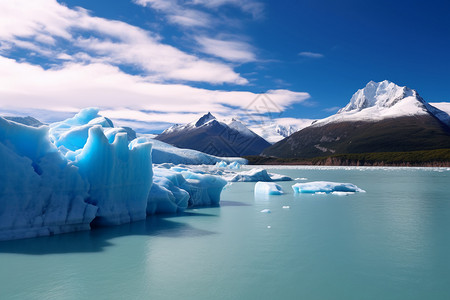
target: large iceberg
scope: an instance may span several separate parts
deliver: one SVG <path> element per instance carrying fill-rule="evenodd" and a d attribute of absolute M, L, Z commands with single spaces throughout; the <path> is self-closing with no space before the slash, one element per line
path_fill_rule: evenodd
<path fill-rule="evenodd" d="M 89 184 L 80 174 L 77 167 L 68 163 L 48 138 L 48 127 L 43 126 L 38 128 L 31 127 L 6 120 L 0 117 L 0 171 L 0 223 L 0 240 L 41 236 L 73 231 L 89 229 L 91 221 L 95 218 L 98 207 L 92 205 L 85 201 L 89 196 Z"/>
<path fill-rule="evenodd" d="M 118 128 L 108 119 L 98 115 L 98 109 L 84 109 L 72 118 L 45 126 L 33 127 L 0 118 L 0 201 L 0 240 L 40 236 L 87 229 L 92 225 L 109 225 L 120 224 L 144 219 L 148 215 L 159 213 L 176 213 L 190 207 L 219 204 L 221 191 L 228 181 L 219 177 L 180 167 L 167 168 L 163 167 L 152 168 L 152 156 L 159 162 L 185 162 L 198 164 L 205 163 L 214 164 L 225 159 L 201 153 L 197 151 L 180 149 L 146 137 L 134 139 L 135 133 L 129 128 Z M 244 165 L 247 160 L 236 158 L 228 158 L 227 163 L 237 162 Z"/>
<path fill-rule="evenodd" d="M 152 183 L 151 143 L 132 145 L 129 150 L 126 133 L 118 133 L 115 137 L 113 143 L 109 143 L 100 126 L 97 125 L 89 129 L 89 136 L 83 149 L 73 164 L 79 168 L 79 172 L 89 183 L 89 198 L 85 201 L 98 207 L 95 223 L 99 225 L 116 225 L 144 219 L 146 218 L 147 200 Z"/>
<path fill-rule="evenodd" d="M 342 193 L 366 192 L 355 185 L 350 183 L 342 183 L 322 181 L 313 181 L 315 182 L 301 183 L 297 183 L 292 186 L 294 193 L 323 193 L 327 194 L 330 193 L 334 193 L 338 195 L 342 195 Z"/>

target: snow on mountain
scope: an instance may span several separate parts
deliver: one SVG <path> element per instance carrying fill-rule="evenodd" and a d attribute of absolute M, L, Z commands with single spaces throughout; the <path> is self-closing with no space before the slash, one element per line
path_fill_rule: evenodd
<path fill-rule="evenodd" d="M 252 137 L 256 133 L 251 130 L 244 124 L 240 121 L 233 118 L 233 119 L 230 120 L 232 121 L 226 122 L 227 126 L 237 131 L 241 134 L 245 136 L 249 136 Z"/>
<path fill-rule="evenodd" d="M 443 102 L 439 103 L 428 103 L 429 109 L 436 117 L 449 126 L 450 126 L 450 103 L 446 102 Z"/>
<path fill-rule="evenodd" d="M 436 108 L 437 108 L 442 111 L 447 112 L 445 113 L 450 114 L 450 102 L 440 102 L 436 103 L 428 103 L 431 105 Z"/>
<path fill-rule="evenodd" d="M 306 119 L 284 118 L 277 118 L 279 119 L 274 119 L 270 122 L 262 124 L 254 125 L 250 126 L 251 130 L 272 144 L 277 142 L 310 125 L 314 121 L 311 119 Z"/>
<path fill-rule="evenodd" d="M 449 148 L 450 142 L 449 135 L 450 117 L 448 113 L 427 103 L 415 90 L 399 86 L 386 80 L 378 83 L 372 81 L 353 95 L 349 103 L 334 115 L 318 121 L 264 150 L 262 155 L 281 157 L 295 157 L 308 158 L 336 154 L 382 152 L 401 152 Z"/>
<path fill-rule="evenodd" d="M 234 156 L 257 155 L 271 144 L 251 130 L 244 124 L 240 121 L 234 118 L 230 120 L 218 120 L 209 112 L 196 121 L 181 125 L 177 124 L 167 129 L 160 134 L 155 139 L 165 142 L 180 148 L 186 148 L 196 150 L 217 156 Z"/>
<path fill-rule="evenodd" d="M 439 118 L 443 122 L 447 123 L 447 118 L 448 114 L 440 110 L 430 106 L 416 91 L 404 86 L 402 87 L 386 80 L 381 82 L 370 81 L 364 88 L 357 91 L 352 97 L 349 103 L 336 114 L 316 122 L 312 126 L 321 126 L 333 122 L 358 121 L 378 121 L 383 119 L 408 116 L 432 114 Z"/>

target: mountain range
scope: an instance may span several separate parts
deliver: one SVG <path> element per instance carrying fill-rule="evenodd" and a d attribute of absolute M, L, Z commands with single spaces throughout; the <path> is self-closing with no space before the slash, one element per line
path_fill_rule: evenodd
<path fill-rule="evenodd" d="M 428 103 L 414 90 L 407 87 L 402 87 L 386 80 L 381 82 L 369 82 L 364 88 L 357 91 L 346 106 L 330 117 L 320 120 L 265 149 L 262 154 L 266 156 L 307 158 L 347 153 L 387 152 L 426 150 L 450 148 L 450 117 L 448 113 Z M 447 107 L 445 103 L 436 106 Z"/>
<path fill-rule="evenodd" d="M 233 156 L 258 155 L 266 148 L 272 145 L 261 137 L 249 129 L 242 123 L 236 119 L 226 122 L 217 120 L 211 113 L 207 113 L 197 120 L 197 121 L 182 125 L 175 125 L 167 129 L 154 138 L 180 148 L 184 148 L 196 150 L 209 154 L 217 156 L 224 156 L 228 157 Z"/>

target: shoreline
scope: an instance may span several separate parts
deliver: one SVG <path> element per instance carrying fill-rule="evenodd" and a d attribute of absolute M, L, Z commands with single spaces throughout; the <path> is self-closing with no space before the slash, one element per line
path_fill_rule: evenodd
<path fill-rule="evenodd" d="M 378 166 L 383 167 L 387 166 L 394 167 L 450 167 L 450 149 L 438 149 L 431 150 L 404 152 L 384 152 L 338 154 L 324 157 L 304 158 L 286 158 L 262 156 L 245 156 L 244 158 L 248 160 L 248 165 L 296 165 L 319 166 Z"/>

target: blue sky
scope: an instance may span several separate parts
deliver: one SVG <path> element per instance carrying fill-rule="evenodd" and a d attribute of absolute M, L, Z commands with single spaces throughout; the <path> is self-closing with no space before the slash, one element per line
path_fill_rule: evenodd
<path fill-rule="evenodd" d="M 380 81 L 386 79 L 415 89 L 429 102 L 450 102 L 450 3 L 446 1 L 347 1 L 318 0 L 311 1 L 203 0 L 138 0 L 102 1 L 74 0 L 59 2 L 53 0 L 11 1 L 0 3 L 0 99 L 3 112 L 33 113 L 45 119 L 68 115 L 85 106 L 98 106 L 106 116 L 125 121 L 134 119 L 143 123 L 152 123 L 156 132 L 174 123 L 186 122 L 209 110 L 222 117 L 237 116 L 244 118 L 250 113 L 257 114 L 251 102 L 261 94 L 268 95 L 275 105 L 273 109 L 277 117 L 314 119 L 326 117 L 348 102 L 352 94 L 371 80 Z"/>

